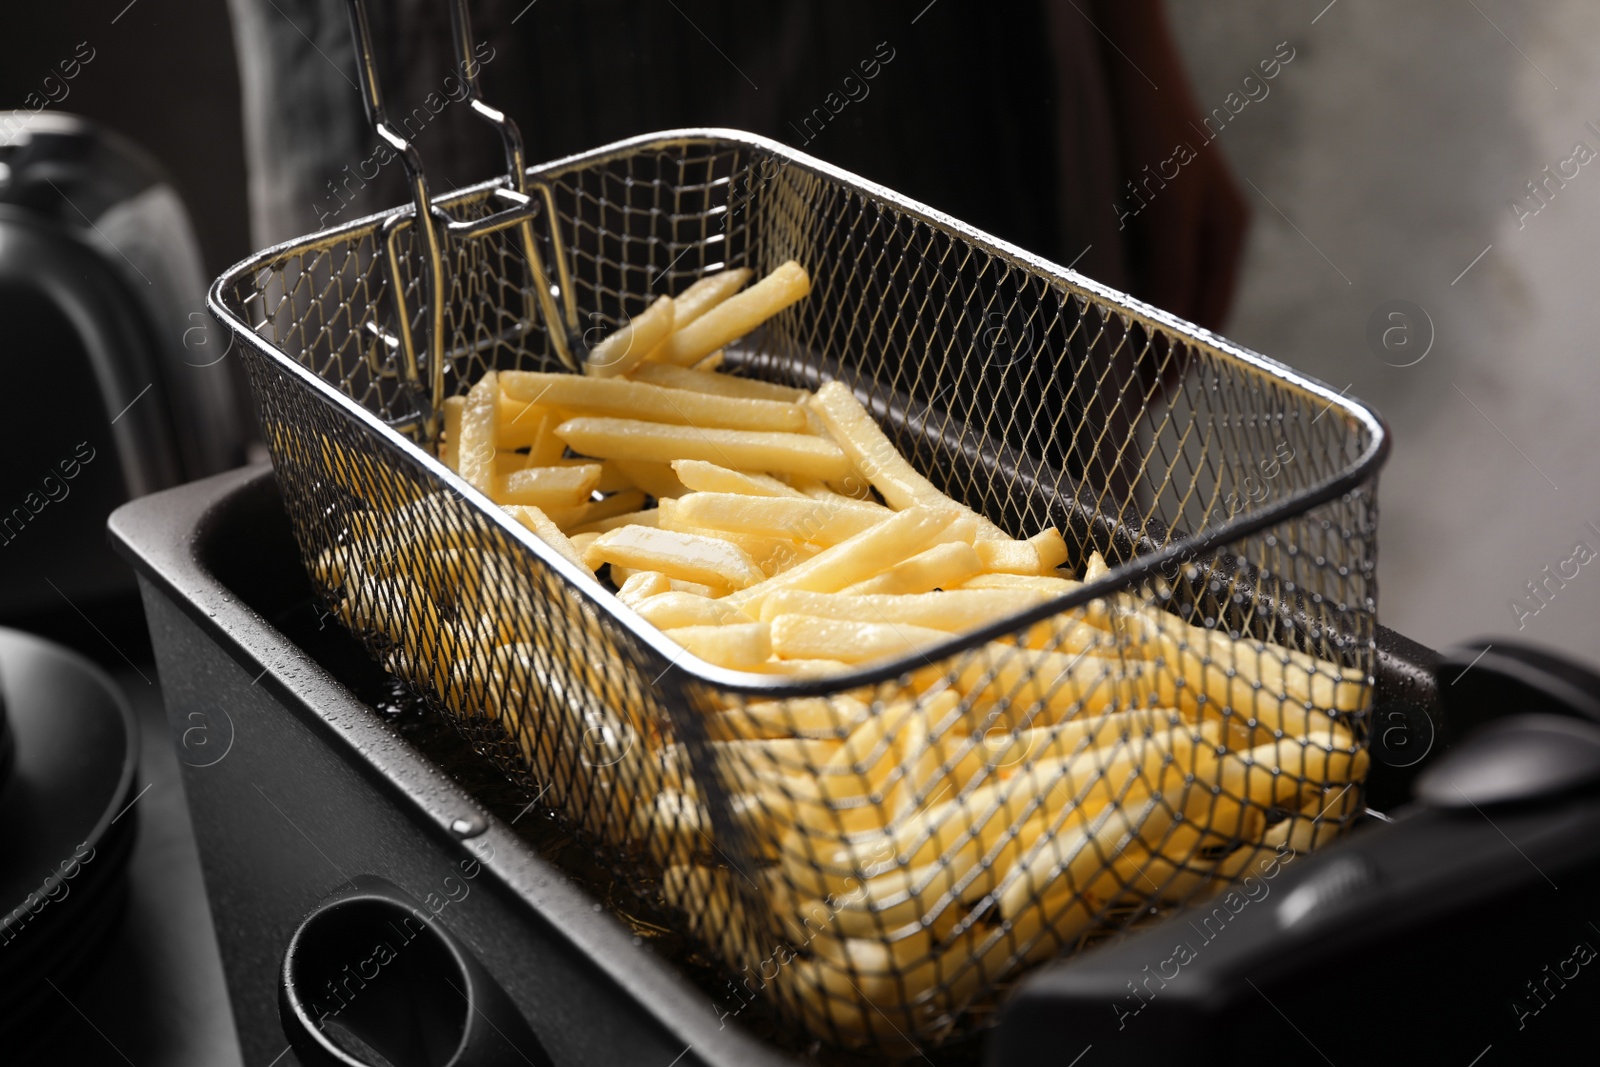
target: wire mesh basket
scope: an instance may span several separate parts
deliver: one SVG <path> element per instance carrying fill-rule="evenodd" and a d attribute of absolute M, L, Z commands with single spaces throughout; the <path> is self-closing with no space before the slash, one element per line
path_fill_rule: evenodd
<path fill-rule="evenodd" d="M 1387 437 L 1373 413 L 1276 364 L 778 143 L 732 131 L 695 129 L 636 138 L 550 164 L 512 173 L 432 203 L 420 181 L 418 203 L 265 251 L 228 271 L 211 291 L 212 311 L 238 335 L 283 496 L 316 591 L 380 660 L 427 697 L 594 852 L 634 898 L 666 911 L 723 971 L 725 1016 L 761 996 L 798 1030 L 829 1044 L 907 1053 L 981 1028 L 1005 984 L 1028 966 L 1272 868 L 1337 833 L 1359 809 L 1375 648 L 1375 480 Z M 441 403 L 492 370 L 569 370 L 583 345 L 709 272 L 742 265 L 762 273 L 791 258 L 811 270 L 813 292 L 726 353 L 733 373 L 804 388 L 843 381 L 928 480 L 1017 537 L 1053 525 L 1065 534 L 1078 584 L 924 648 L 828 677 L 795 678 L 728 670 L 688 654 L 442 465 L 432 454 Z"/>

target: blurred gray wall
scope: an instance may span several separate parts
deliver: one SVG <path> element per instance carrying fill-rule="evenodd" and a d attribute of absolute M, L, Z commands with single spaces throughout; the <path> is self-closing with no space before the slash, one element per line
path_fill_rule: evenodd
<path fill-rule="evenodd" d="M 1297 50 L 1264 99 L 1246 105 L 1214 143 L 1229 155 L 1254 212 L 1239 296 L 1227 335 L 1371 403 L 1392 427 L 1395 449 L 1380 483 L 1380 619 L 1428 644 L 1497 634 L 1559 647 L 1600 665 L 1600 556 L 1585 564 L 1577 542 L 1600 554 L 1600 163 L 1572 162 L 1577 141 L 1600 154 L 1600 7 L 1577 0 L 1524 5 L 1505 0 L 1335 0 L 1222 0 L 1206 4 L 1169 1 L 1169 9 L 1203 109 L 1219 105 L 1285 39 Z M 1422 362 L 1404 367 L 1402 320 L 1381 361 L 1367 339 L 1369 317 L 1390 300 L 1408 300 L 1425 310 L 1436 336 Z M 1528 194 L 1545 169 L 1577 176 L 1544 184 L 1545 205 Z M 1418 318 L 1411 339 L 1418 355 L 1428 327 Z"/>

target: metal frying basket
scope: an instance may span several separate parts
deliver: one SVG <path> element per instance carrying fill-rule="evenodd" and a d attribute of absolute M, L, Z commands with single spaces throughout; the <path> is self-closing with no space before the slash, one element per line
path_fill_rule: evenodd
<path fill-rule="evenodd" d="M 473 92 L 474 108 L 504 132 L 511 175 L 432 201 L 412 148 L 386 122 L 367 46 L 365 90 L 376 127 L 411 170 L 415 203 L 253 255 L 215 283 L 210 308 L 238 337 L 294 532 L 318 593 L 392 671 L 409 681 L 598 856 L 640 905 L 664 910 L 725 972 L 725 1015 L 761 994 L 795 1027 L 830 1044 L 900 1051 L 931 1046 L 984 1024 L 1000 988 L 1023 968 L 1317 846 L 1359 810 L 1375 649 L 1375 476 L 1388 444 L 1374 413 L 1273 362 L 784 145 L 732 130 L 687 130 L 644 136 L 525 170 L 515 130 Z M 1019 536 L 1058 526 L 1079 576 L 1096 550 L 1111 568 L 1075 590 L 917 651 L 840 675 L 800 679 L 722 669 L 688 654 L 442 465 L 430 449 L 441 404 L 491 369 L 570 370 L 575 352 L 707 273 L 741 265 L 761 274 L 792 258 L 810 270 L 814 291 L 727 353 L 734 372 L 799 387 L 846 382 L 905 456 L 942 490 Z M 1107 618 L 1158 618 L 1143 646 Z M 457 3 L 457 52 L 470 60 L 470 30 Z M 1260 745 L 1278 745 L 1276 766 L 1256 765 Z M 1307 744 L 1308 721 L 1340 741 Z"/>

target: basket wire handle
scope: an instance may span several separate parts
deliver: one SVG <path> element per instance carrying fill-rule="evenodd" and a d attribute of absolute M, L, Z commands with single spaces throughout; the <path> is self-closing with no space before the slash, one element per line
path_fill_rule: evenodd
<path fill-rule="evenodd" d="M 366 0 L 348 0 L 348 9 L 359 69 L 360 86 L 367 118 L 376 135 L 397 152 L 411 187 L 414 214 L 392 216 L 384 225 L 386 260 L 407 381 L 430 399 L 430 430 L 437 430 L 445 394 L 445 247 L 447 240 L 467 240 L 513 227 L 520 229 L 521 252 L 532 274 L 531 294 L 525 292 L 525 321 L 530 327 L 535 318 L 533 303 L 536 298 L 555 352 L 568 367 L 574 369 L 568 334 L 576 330 L 576 313 L 566 261 L 553 222 L 556 216 L 549 187 L 537 182 L 538 199 L 528 193 L 523 138 L 513 119 L 484 102 L 478 75 L 482 65 L 473 57 L 471 23 L 465 0 L 450 0 L 456 71 L 468 87 L 472 110 L 497 130 L 504 150 L 508 172 L 504 186 L 493 191 L 495 201 L 506 206 L 488 215 L 470 220 L 453 220 L 434 205 L 420 155 L 414 144 L 390 122 L 378 72 Z M 424 262 L 422 298 L 428 309 L 427 354 L 420 362 L 405 299 L 405 281 L 396 239 L 404 225 L 417 226 Z M 543 208 L 551 223 L 551 235 L 559 276 L 559 290 L 567 304 L 565 318 L 558 311 L 530 221 Z M 424 368 L 429 382 L 423 389 Z"/>

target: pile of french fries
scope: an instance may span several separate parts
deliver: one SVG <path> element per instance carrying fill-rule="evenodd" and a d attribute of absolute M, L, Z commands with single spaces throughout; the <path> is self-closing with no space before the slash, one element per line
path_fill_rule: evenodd
<path fill-rule="evenodd" d="M 662 893 L 736 970 L 752 974 L 817 1032 L 847 1042 L 928 1041 L 997 981 L 1076 942 L 1117 910 L 1180 902 L 1220 887 L 1289 849 L 1314 849 L 1354 810 L 1368 757 L 1352 724 L 1369 699 L 1365 674 L 1295 650 L 1192 625 L 1130 592 L 1022 628 L 1011 637 L 929 660 L 898 680 L 822 698 L 763 701 L 723 696 L 705 711 L 706 728 L 740 842 L 718 841 L 701 790 L 669 729 L 603 699 L 605 664 L 562 666 L 515 611 L 577 610 L 599 625 L 587 605 L 504 607 L 424 646 L 415 635 L 472 610 L 506 570 L 504 560 L 447 543 L 422 547 L 456 554 L 457 590 L 406 584 L 405 567 L 362 571 L 364 529 L 353 530 L 350 547 L 324 554 L 318 576 L 345 590 L 346 621 L 391 637 L 393 669 L 431 685 L 457 712 L 499 718 L 557 804 L 609 843 L 648 852 L 664 871 Z M 748 270 L 721 272 L 653 305 L 589 352 L 584 375 L 492 370 L 446 406 L 440 458 L 595 583 L 702 661 L 742 671 L 813 678 L 923 651 L 1072 591 L 1107 572 L 1098 554 L 1075 560 L 1055 528 L 1015 537 L 939 490 L 904 459 L 848 387 L 833 381 L 813 393 L 718 372 L 722 349 L 810 292 L 807 272 L 790 261 L 747 288 Z M 604 758 L 550 738 L 585 738 Z M 533 708 L 571 721 L 525 723 Z M 426 496 L 405 509 L 442 509 L 443 500 Z"/>

